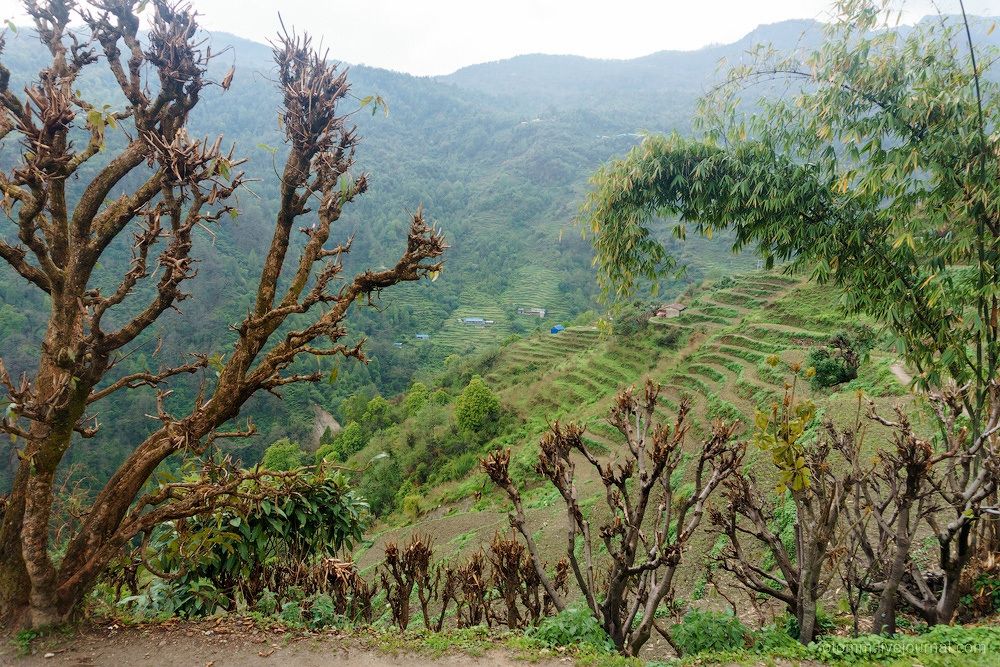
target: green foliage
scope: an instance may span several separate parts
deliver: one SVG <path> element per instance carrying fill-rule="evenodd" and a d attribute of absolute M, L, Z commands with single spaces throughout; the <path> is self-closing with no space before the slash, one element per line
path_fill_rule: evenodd
<path fill-rule="evenodd" d="M 467 432 L 480 432 L 486 430 L 494 424 L 500 412 L 500 401 L 479 376 L 474 376 L 455 402 L 455 418 L 460 429 Z"/>
<path fill-rule="evenodd" d="M 325 461 L 339 460 L 337 453 L 337 445 L 332 441 L 331 443 L 321 445 L 315 455 L 315 464 L 319 464 Z"/>
<path fill-rule="evenodd" d="M 812 425 L 816 415 L 815 405 L 809 400 L 797 400 L 795 393 L 797 385 L 799 367 L 794 367 L 795 376 L 791 385 L 786 385 L 785 400 L 773 406 L 769 414 L 757 409 L 755 411 L 755 430 L 751 441 L 761 449 L 770 453 L 774 464 L 779 474 L 779 483 L 775 491 L 780 495 L 784 494 L 786 489 L 791 489 L 793 493 L 798 493 L 808 488 L 811 482 L 809 471 L 806 464 L 803 437 L 808 427 Z M 766 361 L 771 368 L 779 363 L 775 354 Z M 812 369 L 808 369 L 804 376 L 810 377 Z"/>
<path fill-rule="evenodd" d="M 308 454 L 301 449 L 298 443 L 293 443 L 286 438 L 277 441 L 266 449 L 262 463 L 263 468 L 277 472 L 292 470 L 305 464 Z"/>
<path fill-rule="evenodd" d="M 561 647 L 583 645 L 588 645 L 609 652 L 615 651 L 614 644 L 600 625 L 590 610 L 583 605 L 569 605 L 565 610 L 555 616 L 543 619 L 537 628 L 531 632 L 531 636 L 546 645 L 552 647 Z"/>
<path fill-rule="evenodd" d="M 742 648 L 750 631 L 729 611 L 725 612 L 703 611 L 694 610 L 687 613 L 681 623 L 674 625 L 671 631 L 672 640 L 683 650 L 684 655 L 693 655 L 708 651 L 724 651 Z"/>
<path fill-rule="evenodd" d="M 14 636 L 12 642 L 17 649 L 17 653 L 19 657 L 23 657 L 29 655 L 31 651 L 31 642 L 41 636 L 41 632 L 36 629 L 24 629 L 17 632 Z"/>
<path fill-rule="evenodd" d="M 704 137 L 696 140 L 651 135 L 624 158 L 611 161 L 595 173 L 581 221 L 592 234 L 602 291 L 609 300 L 631 297 L 642 282 L 653 282 L 675 271 L 678 261 L 661 240 L 664 225 L 677 238 L 732 230 L 734 250 L 756 246 L 768 265 L 788 261 L 791 269 L 807 269 L 818 283 L 834 283 L 844 291 L 840 304 L 848 314 L 865 314 L 887 324 L 897 351 L 922 372 L 918 383 L 932 387 L 952 378 L 960 384 L 973 380 L 973 422 L 982 420 L 992 371 L 1000 362 L 1000 327 L 992 305 L 1000 294 L 1000 229 L 995 224 L 998 214 L 995 123 L 1000 113 L 1000 86 L 991 68 L 997 61 L 994 49 L 968 43 L 961 21 L 923 21 L 911 30 L 895 31 L 895 13 L 889 4 L 865 0 L 838 2 L 821 46 L 784 53 L 762 44 L 700 103 L 698 118 Z M 764 95 L 747 95 L 748 87 L 763 88 Z M 970 65 L 970 47 L 980 68 Z"/>
<path fill-rule="evenodd" d="M 368 443 L 368 435 L 358 422 L 351 422 L 346 428 L 337 435 L 333 442 L 333 448 L 337 455 L 338 461 L 345 461 L 355 454 L 361 451 Z"/>
<path fill-rule="evenodd" d="M 358 497 L 339 472 L 328 474 L 321 469 L 317 472 L 264 482 L 282 489 L 276 501 L 268 496 L 246 511 L 224 509 L 204 517 L 194 517 L 162 527 L 154 533 L 149 545 L 148 559 L 158 571 L 172 573 L 170 580 L 153 579 L 145 591 L 121 602 L 126 605 L 133 604 L 141 615 L 159 612 L 195 616 L 211 614 L 219 607 L 232 608 L 238 598 L 251 607 L 269 590 L 279 600 L 295 593 L 286 587 L 299 577 L 299 568 L 308 567 L 315 559 L 334 554 L 341 549 L 352 550 L 368 525 L 368 505 Z M 254 484 L 247 483 L 244 493 L 255 494 Z M 283 585 L 274 591 L 275 583 Z"/>
<path fill-rule="evenodd" d="M 403 515 L 412 521 L 418 520 L 422 513 L 422 496 L 415 494 L 404 496 L 402 503 L 402 509 Z"/>
<path fill-rule="evenodd" d="M 364 473 L 359 486 L 359 493 L 369 503 L 371 513 L 375 516 L 381 518 L 397 509 L 396 497 L 403 485 L 403 475 L 397 458 L 389 456 L 378 461 Z"/>
<path fill-rule="evenodd" d="M 616 336 L 628 337 L 636 334 L 646 329 L 653 314 L 653 305 L 640 301 L 632 301 L 620 305 L 614 311 L 611 325 L 612 333 Z"/>
<path fill-rule="evenodd" d="M 389 403 L 382 396 L 376 396 L 369 401 L 361 418 L 360 423 L 369 434 L 387 427 L 390 423 L 389 414 Z"/>
<path fill-rule="evenodd" d="M 834 386 L 855 379 L 859 368 L 876 342 L 876 337 L 870 327 L 859 327 L 853 331 L 839 331 L 829 338 L 824 347 L 811 349 L 804 365 L 815 368 L 815 374 L 810 381 L 810 386 L 814 389 Z"/>
<path fill-rule="evenodd" d="M 403 403 L 403 411 L 406 416 L 412 416 L 421 410 L 428 401 L 430 397 L 430 393 L 426 385 L 420 382 L 414 382 L 407 393 Z"/>
<path fill-rule="evenodd" d="M 810 657 L 825 663 L 851 664 L 868 664 L 879 661 L 912 659 L 925 664 L 940 664 L 934 658 L 953 658 L 948 664 L 977 664 L 984 665 L 995 664 L 996 655 L 1000 648 L 1000 628 L 993 626 L 964 627 L 960 626 L 938 625 L 919 637 L 907 636 L 891 639 L 878 635 L 865 635 L 855 638 L 828 637 L 809 646 Z"/>
<path fill-rule="evenodd" d="M 995 572 L 980 572 L 971 583 L 969 592 L 961 598 L 961 603 L 966 616 L 974 618 L 981 617 L 987 617 L 1000 610 L 1000 579 Z"/>
<path fill-rule="evenodd" d="M 828 635 L 835 631 L 837 627 L 836 622 L 830 614 L 820 608 L 817 612 L 815 624 L 815 636 Z M 797 617 L 791 614 L 787 614 L 783 617 L 785 631 L 788 636 L 797 640 L 799 637 L 799 626 Z"/>

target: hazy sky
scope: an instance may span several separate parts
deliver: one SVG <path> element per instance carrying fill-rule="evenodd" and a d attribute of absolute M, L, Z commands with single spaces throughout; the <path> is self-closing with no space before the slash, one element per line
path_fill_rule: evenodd
<path fill-rule="evenodd" d="M 569 54 L 600 58 L 632 58 L 667 49 L 693 50 L 711 43 L 734 42 L 760 24 L 792 18 L 824 19 L 828 14 L 831 0 L 247 0 L 192 0 L 206 28 L 233 33 L 260 42 L 276 33 L 279 10 L 286 26 L 307 30 L 324 40 L 334 58 L 354 64 L 364 64 L 422 75 L 447 74 L 463 66 L 528 53 Z M 931 12 L 958 13 L 958 0 L 897 2 L 905 22 L 912 22 Z M 965 7 L 970 14 L 992 15 L 1000 0 L 968 0 Z M 0 20 L 12 18 L 25 25 L 18 0 L 0 0 Z"/>

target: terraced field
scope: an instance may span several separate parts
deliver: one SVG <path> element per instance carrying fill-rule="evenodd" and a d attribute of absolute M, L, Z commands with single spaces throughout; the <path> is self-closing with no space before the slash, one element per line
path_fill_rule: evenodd
<path fill-rule="evenodd" d="M 536 307 L 547 309 L 546 322 L 550 319 L 556 321 L 567 314 L 559 309 L 559 291 L 558 287 L 559 275 L 556 271 L 542 268 L 527 267 L 520 270 L 512 281 L 511 286 L 503 293 L 502 300 L 504 306 L 511 310 L 521 307 L 531 308 Z"/>
<path fill-rule="evenodd" d="M 820 344 L 845 323 L 831 306 L 831 291 L 792 278 L 759 272 L 725 279 L 679 299 L 688 306 L 680 317 L 670 319 L 652 318 L 651 333 L 632 340 L 603 337 L 595 327 L 571 327 L 558 334 L 538 333 L 504 346 L 496 356 L 484 378 L 523 425 L 517 436 L 489 446 L 511 447 L 522 468 L 530 470 L 536 457 L 538 437 L 554 419 L 587 424 L 586 442 L 599 456 L 617 456 L 624 438 L 604 421 L 613 397 L 620 388 L 651 378 L 663 385 L 657 417 L 668 424 L 674 422 L 677 407 L 686 395 L 692 397 L 691 430 L 685 445 L 694 450 L 707 435 L 713 418 L 751 422 L 755 407 L 766 408 L 781 397 L 790 371 L 785 363 L 772 367 L 765 362 L 770 354 L 788 363 L 802 361 L 809 347 Z M 456 551 L 473 550 L 505 524 L 506 498 L 491 488 L 482 473 L 475 470 L 467 480 L 451 482 L 426 493 L 426 506 L 436 508 L 432 516 L 456 536 Z M 545 557 L 557 558 L 565 546 L 560 506 L 551 489 L 536 479 L 525 490 L 531 523 L 539 528 L 536 538 Z M 857 407 L 854 392 L 844 391 L 815 397 L 821 410 L 841 421 Z M 576 469 L 579 494 L 600 513 L 603 487 L 590 466 L 580 465 Z M 699 574 L 697 567 L 687 569 L 679 586 L 688 588 Z M 711 535 L 699 533 L 694 549 L 711 549 Z M 473 505 L 468 488 L 484 493 L 481 500 Z M 390 528 L 383 538 L 407 532 L 407 527 Z M 891 377 L 877 381 L 899 384 Z M 890 357 L 878 363 L 888 368 Z M 868 430 L 875 439 L 878 426 Z M 595 515 L 595 526 L 604 519 Z"/>
<path fill-rule="evenodd" d="M 466 290 L 462 293 L 459 306 L 446 321 L 439 331 L 432 336 L 433 343 L 454 351 L 463 351 L 469 348 L 478 349 L 498 342 L 511 333 L 509 317 L 494 297 L 474 290 Z M 484 327 L 478 327 L 462 323 L 465 318 L 482 318 L 486 320 L 493 320 L 494 324 Z"/>
<path fill-rule="evenodd" d="M 700 343 L 678 359 L 676 365 L 657 379 L 664 385 L 662 395 L 669 407 L 676 406 L 686 395 L 693 399 L 694 434 L 701 438 L 707 434 L 711 421 L 716 418 L 735 419 L 752 417 L 755 407 L 766 407 L 783 392 L 787 370 L 771 368 L 765 361 L 768 355 L 777 354 L 785 361 L 801 361 L 803 348 L 820 344 L 830 336 L 833 328 L 820 320 L 799 322 L 799 326 L 769 323 L 764 319 L 775 304 L 780 304 L 802 286 L 800 282 L 781 276 L 757 273 L 726 279 L 724 287 L 704 291 L 697 295 L 680 317 L 672 319 L 653 319 L 654 325 L 663 328 L 677 327 L 699 333 Z"/>

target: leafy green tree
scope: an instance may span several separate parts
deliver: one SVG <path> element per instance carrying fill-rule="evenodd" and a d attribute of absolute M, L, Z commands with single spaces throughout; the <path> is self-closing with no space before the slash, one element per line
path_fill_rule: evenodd
<path fill-rule="evenodd" d="M 482 432 L 499 416 L 500 408 L 499 400 L 478 375 L 472 378 L 467 386 L 456 400 L 455 407 L 455 417 L 460 429 L 469 432 Z"/>
<path fill-rule="evenodd" d="M 972 44 L 972 25 L 947 19 L 925 22 L 906 32 L 895 31 L 888 6 L 869 0 L 844 0 L 838 4 L 821 47 L 785 54 L 760 46 L 747 64 L 737 67 L 700 105 L 701 140 L 651 136 L 623 159 L 612 161 L 595 173 L 582 220 L 593 234 L 603 293 L 609 301 L 634 295 L 637 285 L 674 272 L 678 266 L 661 241 L 665 218 L 674 236 L 732 230 L 735 250 L 755 246 L 769 267 L 778 262 L 809 271 L 813 280 L 838 286 L 845 313 L 871 315 L 886 325 L 896 350 L 916 369 L 916 384 L 930 389 L 960 388 L 950 394 L 965 415 L 959 424 L 952 409 L 935 412 L 939 434 L 935 441 L 946 483 L 937 487 L 941 510 L 925 517 L 936 536 L 945 583 L 939 595 L 920 580 L 906 598 L 931 622 L 949 622 L 954 615 L 961 572 L 980 544 L 995 550 L 1000 543 L 995 522 L 979 522 L 985 508 L 997 506 L 996 442 L 992 436 L 1000 426 L 997 373 L 1000 360 L 1000 170 L 996 156 L 1000 153 L 1000 96 L 996 78 L 985 74 L 997 57 Z M 748 110 L 742 103 L 754 85 L 765 89 Z"/>
<path fill-rule="evenodd" d="M 337 440 L 334 444 L 337 449 L 339 459 L 345 461 L 352 455 L 364 448 L 368 441 L 369 437 L 363 428 L 357 422 L 352 422 L 339 434 Z"/>
<path fill-rule="evenodd" d="M 365 412 L 373 397 L 366 391 L 363 390 L 343 400 L 339 407 L 339 413 L 340 423 L 345 424 L 352 422 L 362 422 Z"/>
<path fill-rule="evenodd" d="M 407 416 L 412 416 L 421 410 L 428 401 L 430 397 L 430 393 L 426 385 L 420 382 L 415 382 L 410 388 L 403 403 L 404 413 Z"/>
<path fill-rule="evenodd" d="M 431 394 L 430 399 L 433 404 L 439 406 L 448 405 L 452 399 L 448 391 L 443 388 L 439 388 Z"/>
<path fill-rule="evenodd" d="M 369 433 L 373 433 L 386 427 L 391 423 L 389 416 L 389 404 L 387 400 L 380 396 L 376 396 L 368 402 L 361 419 L 361 423 Z"/>
<path fill-rule="evenodd" d="M 267 470 L 277 472 L 289 471 L 304 465 L 307 459 L 307 453 L 302 450 L 297 442 L 292 442 L 286 438 L 277 441 L 267 448 L 261 465 Z"/>

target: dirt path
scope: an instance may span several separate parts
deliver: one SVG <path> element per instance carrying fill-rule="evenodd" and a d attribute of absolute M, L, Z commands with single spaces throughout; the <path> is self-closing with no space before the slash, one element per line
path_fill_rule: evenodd
<path fill-rule="evenodd" d="M 108 626 L 91 626 L 69 633 L 36 639 L 31 645 L 32 654 L 18 658 L 18 649 L 7 637 L 0 637 L 0 667 L 25 667 L 70 665 L 84 667 L 316 667 L 324 666 L 383 667 L 398 665 L 409 667 L 440 667 L 463 665 L 510 667 L 525 665 L 500 649 L 478 657 L 458 652 L 436 657 L 413 652 L 388 652 L 366 645 L 375 643 L 373 639 L 351 637 L 335 631 L 303 635 L 288 632 L 282 628 L 263 628 L 235 621 L 220 622 L 178 622 L 130 627 Z M 550 667 L 572 665 L 572 659 L 560 656 L 538 661 L 534 664 Z"/>
<path fill-rule="evenodd" d="M 894 375 L 904 386 L 908 386 L 912 380 L 912 376 L 908 374 L 900 363 L 895 363 L 890 366 L 890 370 Z"/>

